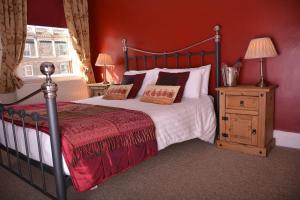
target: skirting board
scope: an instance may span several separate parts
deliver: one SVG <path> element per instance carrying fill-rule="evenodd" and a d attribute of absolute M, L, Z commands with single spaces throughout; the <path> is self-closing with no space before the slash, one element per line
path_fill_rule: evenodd
<path fill-rule="evenodd" d="M 276 146 L 280 146 L 294 148 L 300 149 L 300 133 L 285 132 L 285 131 L 278 130 L 274 130 L 273 135 L 276 140 Z"/>

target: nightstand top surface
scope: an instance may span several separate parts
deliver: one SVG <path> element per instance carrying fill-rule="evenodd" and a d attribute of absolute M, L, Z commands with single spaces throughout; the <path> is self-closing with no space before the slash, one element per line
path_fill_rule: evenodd
<path fill-rule="evenodd" d="M 254 85 L 237 85 L 239 86 L 229 87 L 219 87 L 215 89 L 218 91 L 224 91 L 228 90 L 235 91 L 242 91 L 246 90 L 251 91 L 263 91 L 268 92 L 277 87 L 276 85 L 272 85 L 265 87 L 258 87 Z"/>
<path fill-rule="evenodd" d="M 112 85 L 110 84 L 96 83 L 92 83 L 90 84 L 86 84 L 90 87 L 100 87 L 98 86 L 102 87 Z"/>

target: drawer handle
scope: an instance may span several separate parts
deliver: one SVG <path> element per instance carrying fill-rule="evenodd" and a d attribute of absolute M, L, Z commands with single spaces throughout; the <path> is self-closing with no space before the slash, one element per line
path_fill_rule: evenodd
<path fill-rule="evenodd" d="M 252 129 L 252 134 L 255 135 L 256 133 L 256 129 Z"/>
<path fill-rule="evenodd" d="M 243 107 L 244 107 L 244 101 L 242 99 L 240 102 L 240 106 Z"/>
<path fill-rule="evenodd" d="M 222 133 L 223 138 L 224 137 L 228 137 L 228 134 L 226 133 Z"/>

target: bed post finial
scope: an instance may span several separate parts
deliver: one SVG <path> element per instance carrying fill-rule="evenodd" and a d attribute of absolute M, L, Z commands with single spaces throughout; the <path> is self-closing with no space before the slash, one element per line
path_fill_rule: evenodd
<path fill-rule="evenodd" d="M 220 31 L 221 28 L 220 25 L 216 25 L 214 26 L 215 36 L 215 42 L 220 42 L 221 38 Z"/>
<path fill-rule="evenodd" d="M 51 98 L 56 97 L 57 85 L 57 84 L 52 81 L 51 76 L 55 71 L 55 68 L 53 63 L 47 62 L 43 62 L 40 67 L 40 71 L 46 76 L 46 82 L 42 84 L 42 91 L 44 92 L 44 96 L 47 100 L 47 98 Z"/>
<path fill-rule="evenodd" d="M 56 93 L 58 89 L 57 84 L 52 81 L 51 76 L 55 71 L 54 64 L 49 62 L 45 62 L 40 65 L 40 70 L 46 77 L 46 81 L 42 84 L 41 89 L 43 91 L 47 107 L 48 121 L 50 134 L 51 148 L 53 163 L 55 178 L 57 198 L 59 200 L 66 200 L 66 190 L 63 171 L 62 161 L 61 142 L 61 138 L 59 130 L 58 119 L 57 108 L 56 97 Z"/>
<path fill-rule="evenodd" d="M 127 40 L 126 39 L 122 39 L 123 49 L 124 52 L 127 51 Z"/>
<path fill-rule="evenodd" d="M 124 70 L 127 71 L 129 70 L 128 65 L 128 51 L 127 40 L 126 39 L 122 39 L 123 48 L 124 56 Z"/>

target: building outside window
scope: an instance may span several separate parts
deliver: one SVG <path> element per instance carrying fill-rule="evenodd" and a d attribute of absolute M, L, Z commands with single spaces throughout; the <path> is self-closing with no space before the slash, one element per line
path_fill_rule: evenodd
<path fill-rule="evenodd" d="M 55 66 L 55 72 L 53 76 L 59 75 L 62 76 L 68 76 L 73 75 L 78 76 L 82 76 L 83 73 L 80 68 L 80 63 L 77 55 L 71 43 L 71 39 L 67 28 L 62 28 L 48 27 L 27 25 L 27 36 L 24 51 L 23 58 L 17 70 L 18 77 L 30 77 L 30 79 L 35 78 L 44 77 L 40 71 L 40 67 L 41 63 L 46 62 L 52 62 Z"/>

